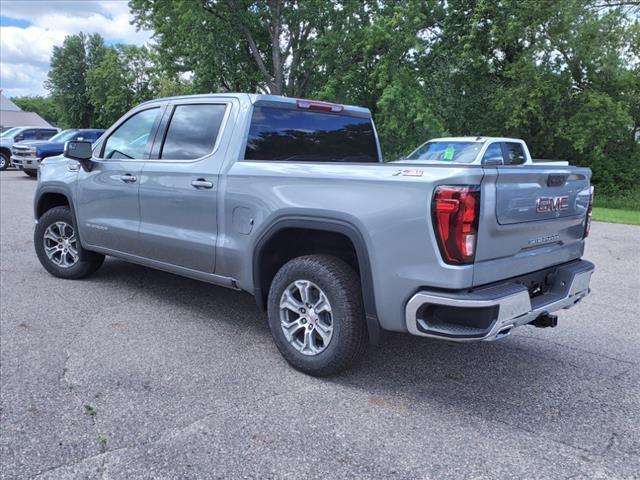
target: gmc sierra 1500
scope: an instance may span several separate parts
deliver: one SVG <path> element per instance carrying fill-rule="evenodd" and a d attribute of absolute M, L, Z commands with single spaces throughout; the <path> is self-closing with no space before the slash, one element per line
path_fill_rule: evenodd
<path fill-rule="evenodd" d="M 555 311 L 573 306 L 588 294 L 593 264 L 581 259 L 591 217 L 590 170 L 566 165 L 541 165 L 518 161 L 519 143 L 509 139 L 457 138 L 436 146 L 440 154 L 384 164 L 369 110 L 356 107 L 266 95 L 217 94 L 168 98 L 143 103 L 125 115 L 95 143 L 67 142 L 64 155 L 43 160 L 34 202 L 36 225 L 33 242 L 40 262 L 51 274 L 64 278 L 81 278 L 95 271 L 108 255 L 253 294 L 266 313 L 277 348 L 294 367 L 312 375 L 328 375 L 348 367 L 384 329 L 452 341 L 495 340 L 522 325 L 555 326 Z"/>

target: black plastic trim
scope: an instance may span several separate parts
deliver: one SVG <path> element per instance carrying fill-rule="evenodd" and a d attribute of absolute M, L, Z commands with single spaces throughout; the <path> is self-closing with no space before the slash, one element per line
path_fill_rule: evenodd
<path fill-rule="evenodd" d="M 357 254 L 365 313 L 370 343 L 377 344 L 381 333 L 381 329 L 377 315 L 371 269 L 369 257 L 365 241 L 356 226 L 344 221 L 320 217 L 304 216 L 286 216 L 278 219 L 260 235 L 253 250 L 253 278 L 254 292 L 259 308 L 264 311 L 264 293 L 260 287 L 261 283 L 260 274 L 260 262 L 263 247 L 271 237 L 282 230 L 292 228 L 302 228 L 325 231 L 343 234 L 353 243 Z"/>

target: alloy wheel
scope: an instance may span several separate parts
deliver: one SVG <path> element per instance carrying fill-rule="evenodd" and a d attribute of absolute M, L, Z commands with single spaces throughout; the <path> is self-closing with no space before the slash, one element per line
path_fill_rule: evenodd
<path fill-rule="evenodd" d="M 327 348 L 332 338 L 334 324 L 331 306 L 327 297 L 320 287 L 308 280 L 297 280 L 290 284 L 284 291 L 280 300 L 280 321 L 282 330 L 288 342 L 301 354 L 310 356 L 317 355 Z"/>
<path fill-rule="evenodd" d="M 79 259 L 77 240 L 73 226 L 63 221 L 57 221 L 48 226 L 44 234 L 44 249 L 47 256 L 50 261 L 57 266 L 63 268 L 69 268 L 75 265 Z"/>

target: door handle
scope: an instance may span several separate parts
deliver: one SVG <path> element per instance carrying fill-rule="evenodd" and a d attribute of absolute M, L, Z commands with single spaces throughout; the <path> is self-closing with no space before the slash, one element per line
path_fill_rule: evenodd
<path fill-rule="evenodd" d="M 120 176 L 120 180 L 126 183 L 134 183 L 137 181 L 137 177 L 129 173 L 128 173 Z"/>
<path fill-rule="evenodd" d="M 194 187 L 198 189 L 209 189 L 213 188 L 213 183 L 202 178 L 198 178 L 200 179 L 194 180 L 190 184 Z"/>

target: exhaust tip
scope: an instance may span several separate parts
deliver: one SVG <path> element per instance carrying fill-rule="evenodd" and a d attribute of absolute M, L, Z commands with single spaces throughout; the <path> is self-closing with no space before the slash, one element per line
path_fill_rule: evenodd
<path fill-rule="evenodd" d="M 496 335 L 495 338 L 497 340 L 506 337 L 510 335 L 513 328 L 513 325 L 508 325 L 500 330 Z"/>

